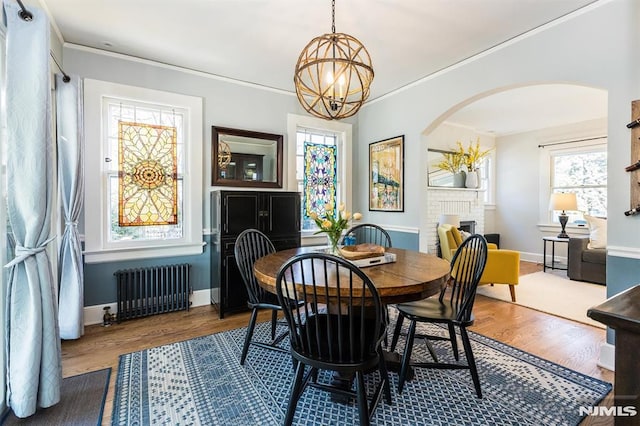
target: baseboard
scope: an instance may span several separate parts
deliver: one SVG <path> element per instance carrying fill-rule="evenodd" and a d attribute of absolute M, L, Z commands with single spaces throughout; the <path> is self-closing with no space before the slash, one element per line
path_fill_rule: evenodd
<path fill-rule="evenodd" d="M 600 355 L 599 360 L 597 364 L 599 366 L 612 371 L 615 371 L 615 346 L 605 342 L 601 346 L 600 351 Z"/>
<path fill-rule="evenodd" d="M 84 325 L 102 324 L 104 313 L 104 307 L 109 307 L 112 314 L 117 313 L 117 302 L 109 303 L 84 307 Z M 191 302 L 191 307 L 204 306 L 211 303 L 211 290 L 206 289 L 204 290 L 198 290 L 193 292 L 190 298 Z"/>

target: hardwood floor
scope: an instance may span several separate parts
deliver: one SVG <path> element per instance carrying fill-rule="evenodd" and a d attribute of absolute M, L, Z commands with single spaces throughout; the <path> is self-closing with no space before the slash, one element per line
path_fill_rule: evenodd
<path fill-rule="evenodd" d="M 110 425 L 119 355 L 161 345 L 245 326 L 248 322 L 248 313 L 233 315 L 222 320 L 218 319 L 218 313 L 212 305 L 193 308 L 188 312 L 178 312 L 138 319 L 105 327 L 95 325 L 86 327 L 85 334 L 81 339 L 62 342 L 63 376 L 67 377 L 90 371 L 111 367 L 112 374 L 103 417 L 103 425 Z M 543 313 L 535 310 L 478 295 L 474 308 L 476 321 L 471 330 L 596 378 L 612 382 L 615 373 L 597 366 L 600 346 L 606 339 L 605 330 Z M 521 275 L 542 270 L 542 265 L 526 262 L 521 262 Z M 601 425 L 612 424 L 612 418 L 587 418 L 582 425 Z M 260 320 L 269 320 L 270 313 L 265 312 L 260 315 Z"/>

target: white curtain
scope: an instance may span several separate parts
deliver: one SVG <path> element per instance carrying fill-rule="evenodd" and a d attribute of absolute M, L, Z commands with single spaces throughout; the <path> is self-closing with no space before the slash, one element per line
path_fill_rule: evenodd
<path fill-rule="evenodd" d="M 68 83 L 63 81 L 63 75 L 57 74 L 56 79 L 58 178 L 65 226 L 59 251 L 58 267 L 59 279 L 59 318 L 60 336 L 64 339 L 76 339 L 84 335 L 83 316 L 84 297 L 83 292 L 84 281 L 81 242 L 77 227 L 82 208 L 84 184 L 83 147 L 82 83 L 79 77 L 73 75 Z"/>
<path fill-rule="evenodd" d="M 10 227 L 15 239 L 15 258 L 6 266 L 11 269 L 8 277 L 6 333 L 7 343 L 7 402 L 17 417 L 26 417 L 34 413 L 38 407 L 49 407 L 59 402 L 62 373 L 55 284 L 46 247 L 51 240 L 51 208 L 54 183 L 52 179 L 53 174 L 51 122 L 49 52 L 49 22 L 44 12 L 32 6 L 28 9 L 33 15 L 33 21 L 24 21 L 18 16 L 19 8 L 14 0 L 4 0 L 7 29 L 7 209 Z"/>

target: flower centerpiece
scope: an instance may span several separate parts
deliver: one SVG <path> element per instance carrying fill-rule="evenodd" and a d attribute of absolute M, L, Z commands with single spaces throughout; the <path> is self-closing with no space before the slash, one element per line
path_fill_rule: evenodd
<path fill-rule="evenodd" d="M 309 215 L 320 229 L 314 234 L 326 233 L 329 241 L 330 253 L 335 255 L 339 255 L 338 243 L 343 232 L 345 230 L 350 226 L 350 220 L 359 220 L 363 217 L 361 213 L 356 213 L 352 214 L 347 210 L 343 202 L 338 207 L 337 215 L 332 204 L 325 204 L 325 213 L 323 217 L 314 212 Z"/>

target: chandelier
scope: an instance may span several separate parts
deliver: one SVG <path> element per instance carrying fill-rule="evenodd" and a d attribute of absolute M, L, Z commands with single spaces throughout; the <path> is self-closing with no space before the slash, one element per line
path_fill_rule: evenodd
<path fill-rule="evenodd" d="M 218 161 L 219 169 L 222 170 L 226 169 L 231 160 L 231 151 L 229 145 L 223 141 L 220 140 L 218 143 Z"/>
<path fill-rule="evenodd" d="M 307 112 L 317 117 L 330 120 L 346 118 L 355 115 L 370 94 L 370 87 L 374 74 L 369 54 L 363 44 L 353 36 L 335 31 L 335 0 L 332 0 L 332 32 L 312 39 L 303 50 L 298 59 L 295 70 L 294 81 L 297 96 L 300 103 Z"/>

